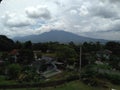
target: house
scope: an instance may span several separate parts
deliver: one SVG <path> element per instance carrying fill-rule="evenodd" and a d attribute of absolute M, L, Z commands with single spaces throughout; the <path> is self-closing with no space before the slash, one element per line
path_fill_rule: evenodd
<path fill-rule="evenodd" d="M 37 72 L 41 71 L 39 72 L 44 71 L 55 69 L 56 69 L 56 66 L 53 61 L 54 61 L 54 59 L 50 57 L 45 56 L 41 56 L 43 57 L 38 60 L 33 61 L 32 65 L 35 69 L 36 67 Z M 42 69 L 40 68 L 44 68 L 44 70 Z"/>
<path fill-rule="evenodd" d="M 99 64 L 104 64 L 103 61 L 104 60 L 109 60 L 110 58 L 111 53 L 112 55 L 112 51 L 108 50 L 101 50 L 103 51 L 98 51 L 96 54 L 96 59 L 95 63 L 101 65 Z M 107 64 L 107 63 L 106 62 L 106 64 Z"/>
<path fill-rule="evenodd" d="M 9 54 L 12 58 L 14 60 L 12 61 L 16 63 L 17 62 L 17 58 L 19 54 L 19 50 L 18 49 L 13 49 Z"/>
<path fill-rule="evenodd" d="M 95 64 L 102 65 L 103 65 L 103 63 L 99 57 L 95 62 Z"/>
<path fill-rule="evenodd" d="M 35 60 L 40 60 L 40 54 L 39 56 L 37 55 L 41 53 L 41 50 L 37 51 L 33 51 Z"/>
<path fill-rule="evenodd" d="M 111 53 L 112 55 L 112 51 L 108 50 L 104 50 L 102 51 L 98 51 L 96 54 L 97 58 L 101 58 L 99 59 L 103 58 L 107 60 L 111 59 L 110 58 Z"/>
<path fill-rule="evenodd" d="M 49 76 L 55 75 L 61 72 L 58 68 L 57 65 L 60 65 L 61 63 L 56 62 L 54 58 L 49 57 L 45 56 L 41 56 L 43 57 L 39 60 L 34 61 L 31 66 L 37 70 L 35 71 L 39 74 L 43 73 L 42 74 L 46 77 L 50 77 Z M 49 75 L 48 76 L 48 74 L 49 74 Z"/>
<path fill-rule="evenodd" d="M 0 60 L 0 65 L 3 65 L 4 63 L 4 61 L 2 60 Z"/>

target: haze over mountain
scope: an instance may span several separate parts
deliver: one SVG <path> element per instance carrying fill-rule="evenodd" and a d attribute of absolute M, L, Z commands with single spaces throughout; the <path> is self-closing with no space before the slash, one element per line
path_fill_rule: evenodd
<path fill-rule="evenodd" d="M 21 37 L 15 37 L 14 40 L 18 40 L 23 42 L 26 41 L 30 40 L 34 43 L 43 42 L 51 42 L 49 41 L 55 42 L 56 41 L 62 43 L 66 43 L 72 41 L 76 43 L 79 43 L 87 41 L 88 42 L 97 42 L 98 41 L 103 43 L 108 41 L 107 40 L 99 39 L 95 39 L 81 36 L 74 34 L 70 32 L 63 31 L 57 30 L 52 30 L 52 31 L 41 33 L 43 34 L 36 35 L 32 35 Z"/>

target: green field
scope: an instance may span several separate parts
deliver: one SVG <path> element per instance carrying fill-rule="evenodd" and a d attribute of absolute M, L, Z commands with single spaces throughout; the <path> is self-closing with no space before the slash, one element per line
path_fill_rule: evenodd
<path fill-rule="evenodd" d="M 95 87 L 93 87 L 86 85 L 83 83 L 79 81 L 74 81 L 69 83 L 67 83 L 59 86 L 53 87 L 43 88 L 39 89 L 41 88 L 34 88 L 30 89 L 32 88 L 18 89 L 4 89 L 7 90 L 111 90 L 111 88 L 113 88 L 117 90 L 120 90 L 120 86 L 118 86 L 110 84 L 109 88 Z"/>

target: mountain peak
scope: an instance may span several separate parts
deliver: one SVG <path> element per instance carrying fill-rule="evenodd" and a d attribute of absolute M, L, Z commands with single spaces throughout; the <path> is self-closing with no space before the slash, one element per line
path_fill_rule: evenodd
<path fill-rule="evenodd" d="M 96 42 L 97 41 L 102 42 L 106 42 L 106 40 L 99 39 L 95 39 L 81 36 L 77 35 L 73 33 L 61 30 L 50 30 L 52 31 L 41 33 L 43 34 L 36 35 L 32 35 L 21 37 L 15 37 L 14 40 L 25 41 L 31 40 L 33 43 L 44 42 L 48 42 L 52 41 L 53 42 L 57 42 L 55 41 L 62 43 L 67 43 L 72 41 L 76 43 L 86 42 L 84 41 L 89 42 Z"/>

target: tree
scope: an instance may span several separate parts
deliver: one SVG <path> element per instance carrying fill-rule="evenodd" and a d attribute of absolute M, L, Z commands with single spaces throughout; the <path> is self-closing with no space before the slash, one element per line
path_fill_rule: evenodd
<path fill-rule="evenodd" d="M 34 51 L 35 50 L 41 50 L 42 44 L 43 43 L 34 43 L 32 47 Z"/>
<path fill-rule="evenodd" d="M 34 55 L 32 50 L 25 49 L 21 49 L 19 52 L 18 61 L 18 63 L 25 65 L 27 65 L 31 63 L 32 63 L 32 62 L 34 59 Z"/>
<path fill-rule="evenodd" d="M 1 59 L 5 61 L 6 61 L 6 60 L 9 56 L 7 52 L 3 52 L 1 56 Z"/>
<path fill-rule="evenodd" d="M 89 42 L 84 42 L 83 45 L 83 52 L 89 52 L 96 51 L 94 52 L 101 50 L 103 46 L 99 43 L 101 42 L 97 42 L 95 43 L 91 42 L 87 43 Z"/>
<path fill-rule="evenodd" d="M 24 44 L 24 49 L 32 49 L 32 42 L 30 41 L 26 41 Z"/>
<path fill-rule="evenodd" d="M 113 67 L 112 68 L 116 69 L 120 71 L 120 57 L 119 57 L 115 55 L 111 55 L 110 58 L 109 64 Z"/>
<path fill-rule="evenodd" d="M 36 43 L 34 44 L 33 45 L 33 50 L 41 50 L 42 52 L 46 52 L 48 49 L 48 44 L 46 43 Z"/>
<path fill-rule="evenodd" d="M 8 75 L 9 79 L 17 79 L 19 74 L 20 74 L 20 73 L 22 69 L 20 65 L 18 64 L 12 64 L 8 66 Z"/>
<path fill-rule="evenodd" d="M 18 41 L 16 41 L 15 44 L 15 48 L 17 49 L 21 49 L 22 47 L 22 43 Z"/>
<path fill-rule="evenodd" d="M 105 49 L 111 50 L 114 55 L 120 55 L 120 43 L 119 42 L 109 41 L 111 42 L 107 42 L 105 45 Z"/>
<path fill-rule="evenodd" d="M 78 55 L 80 51 L 79 52 L 80 48 L 79 50 L 80 46 L 81 45 L 78 45 L 71 41 L 69 44 L 69 46 L 75 50 Z"/>
<path fill-rule="evenodd" d="M 99 43 L 101 42 L 96 42 L 95 47 L 96 45 L 96 51 L 100 51 L 103 47 L 104 46 Z"/>
<path fill-rule="evenodd" d="M 14 41 L 10 39 L 3 35 L 0 35 L 0 51 L 9 51 L 13 49 L 14 47 Z"/>
<path fill-rule="evenodd" d="M 59 61 L 65 62 L 63 63 L 67 65 L 68 64 L 74 64 L 75 61 L 77 57 L 77 54 L 74 49 L 69 47 L 66 45 L 60 45 L 62 46 L 58 47 L 56 54 L 57 57 Z"/>

